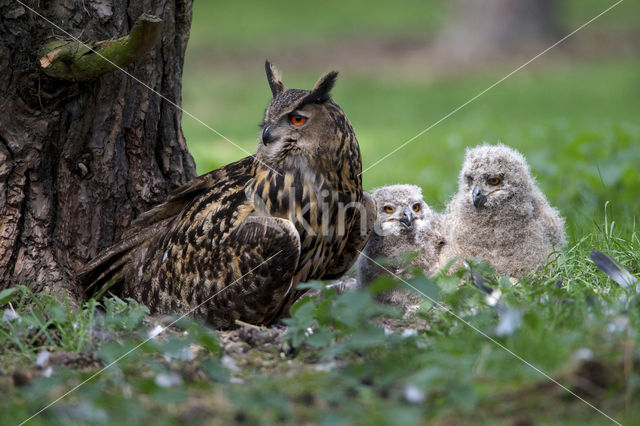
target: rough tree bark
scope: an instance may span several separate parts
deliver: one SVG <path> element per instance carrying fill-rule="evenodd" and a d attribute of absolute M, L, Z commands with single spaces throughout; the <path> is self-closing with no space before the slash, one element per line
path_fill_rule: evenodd
<path fill-rule="evenodd" d="M 452 19 L 443 29 L 436 41 L 436 48 L 440 54 L 458 62 L 489 61 L 517 55 L 529 55 L 557 39 L 558 29 L 556 14 L 555 0 L 456 0 L 451 2 L 452 12 Z"/>
<path fill-rule="evenodd" d="M 15 0 L 0 0 L 0 218 L 0 289 L 23 282 L 36 292 L 45 292 L 61 297 L 79 295 L 74 283 L 74 272 L 102 249 L 111 244 L 138 214 L 164 199 L 168 191 L 194 177 L 195 169 L 181 130 L 181 111 L 121 71 L 115 71 L 87 81 L 66 80 L 45 74 L 40 62 L 43 46 L 55 40 L 71 40 L 65 34 Z M 162 18 L 161 39 L 152 49 L 125 69 L 154 90 L 177 104 L 181 104 L 181 81 L 183 61 L 191 20 L 192 0 L 64 0 L 58 1 L 20 0 L 72 35 L 86 42 L 115 39 L 129 34 L 137 18 L 146 13 Z"/>

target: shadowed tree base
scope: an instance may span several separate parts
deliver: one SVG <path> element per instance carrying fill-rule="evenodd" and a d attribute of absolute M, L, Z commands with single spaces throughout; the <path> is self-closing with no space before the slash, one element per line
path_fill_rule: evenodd
<path fill-rule="evenodd" d="M 0 289 L 17 284 L 26 284 L 35 292 L 45 292 L 60 296 L 81 294 L 75 283 L 75 272 L 102 249 L 112 244 L 137 215 L 164 200 L 169 190 L 195 177 L 195 168 L 180 127 L 182 112 L 122 72 L 109 72 L 113 67 L 89 51 L 79 58 L 80 47 L 74 42 L 60 42 L 66 35 L 22 5 L 12 0 L 0 0 L 0 75 L 0 169 Z M 143 2 L 116 0 L 112 2 L 84 2 L 84 7 L 71 7 L 65 2 L 25 2 L 29 6 L 80 40 L 115 40 L 93 43 L 94 47 L 121 65 L 133 61 L 125 69 L 153 89 L 177 104 L 181 104 L 181 82 L 183 61 L 191 20 L 192 0 L 156 0 Z M 46 75 L 41 65 L 42 47 L 53 41 L 61 51 L 57 58 L 49 58 L 48 72 L 62 78 L 81 80 L 108 72 L 85 82 L 68 81 Z M 160 33 L 161 42 L 151 43 Z M 143 13 L 157 16 L 162 22 L 148 16 Z"/>

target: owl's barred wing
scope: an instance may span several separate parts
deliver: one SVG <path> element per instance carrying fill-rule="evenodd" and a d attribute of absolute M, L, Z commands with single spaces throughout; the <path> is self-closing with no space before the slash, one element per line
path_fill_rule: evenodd
<path fill-rule="evenodd" d="M 173 190 L 164 202 L 143 213 L 133 221 L 128 231 L 123 234 L 123 239 L 126 239 L 139 230 L 157 223 L 166 219 L 175 217 L 193 201 L 203 194 L 209 191 L 217 185 L 221 185 L 230 180 L 231 175 L 240 174 L 249 174 L 249 169 L 254 157 L 255 156 L 248 156 L 236 162 L 197 177 L 185 184 Z"/>
<path fill-rule="evenodd" d="M 376 217 L 376 210 L 375 203 L 372 198 L 367 192 L 363 191 L 361 205 L 355 210 L 358 217 L 355 224 L 350 231 L 347 237 L 346 245 L 337 260 L 327 271 L 321 279 L 336 279 L 341 277 L 356 261 L 360 253 L 364 248 L 372 233 Z"/>
<path fill-rule="evenodd" d="M 194 179 L 188 183 L 178 188 L 171 193 L 166 201 L 154 207 L 141 215 L 133 221 L 128 230 L 123 233 L 120 240 L 110 247 L 100 253 L 78 271 L 78 277 L 91 295 L 100 295 L 109 288 L 121 282 L 123 269 L 137 249 L 145 245 L 156 235 L 166 231 L 171 221 L 192 201 L 199 195 L 211 188 L 215 181 L 225 174 L 223 169 L 218 169 Z"/>
<path fill-rule="evenodd" d="M 268 325 L 279 317 L 288 294 L 293 291 L 293 279 L 299 260 L 301 247 L 299 234 L 292 222 L 288 220 L 274 217 L 250 216 L 224 241 L 224 245 L 220 247 L 220 251 L 231 255 L 232 262 L 225 266 L 233 271 L 233 280 L 219 284 L 219 294 L 211 300 L 210 306 L 206 307 L 208 321 L 221 327 L 233 327 L 236 319 L 250 323 Z"/>
<path fill-rule="evenodd" d="M 120 241 L 102 252 L 78 271 L 78 278 L 84 285 L 85 289 L 89 295 L 102 295 L 110 288 L 119 284 L 122 279 L 123 268 L 131 259 L 132 254 L 140 247 L 144 245 L 156 235 L 165 231 L 171 219 L 162 220 L 134 233 L 131 233 Z"/>
<path fill-rule="evenodd" d="M 128 230 L 124 232 L 119 241 L 99 254 L 78 271 L 78 278 L 87 290 L 89 295 L 100 295 L 110 288 L 120 284 L 124 281 L 123 272 L 131 261 L 144 256 L 144 248 L 150 244 L 156 236 L 168 232 L 174 221 L 193 201 L 214 188 L 225 188 L 229 186 L 229 181 L 233 182 L 235 177 L 249 175 L 254 156 L 248 156 L 236 162 L 196 178 L 171 192 L 166 201 L 154 207 L 141 215 L 133 221 Z"/>
<path fill-rule="evenodd" d="M 119 241 L 96 256 L 78 272 L 78 277 L 91 295 L 100 295 L 109 288 L 119 283 L 122 279 L 123 268 L 137 248 L 144 245 L 159 233 L 166 231 L 169 224 L 186 206 L 198 196 L 210 189 L 215 182 L 224 172 L 218 169 L 197 178 L 178 188 L 171 193 L 166 201 L 152 208 L 142 214 L 132 222 L 128 230 L 124 232 Z"/>

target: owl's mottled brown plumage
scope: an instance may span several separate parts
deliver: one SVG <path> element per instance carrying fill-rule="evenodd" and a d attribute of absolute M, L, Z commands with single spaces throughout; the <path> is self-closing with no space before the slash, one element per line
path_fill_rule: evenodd
<path fill-rule="evenodd" d="M 362 191 L 360 150 L 351 125 L 342 109 L 328 96 L 338 74 L 333 72 L 320 79 L 312 90 L 287 89 L 268 61 L 265 70 L 274 97 L 266 111 L 257 153 L 197 178 L 172 194 L 167 201 L 138 218 L 120 242 L 94 259 L 81 272 L 81 279 L 88 284 L 101 285 L 120 272 L 121 293 L 145 304 L 154 312 L 187 312 L 195 308 L 194 315 L 222 328 L 233 327 L 236 320 L 259 324 L 269 324 L 278 319 L 303 292 L 296 290 L 297 283 L 315 279 L 330 279 L 339 277 L 351 266 L 367 240 L 375 219 L 375 211 L 371 198 Z"/>

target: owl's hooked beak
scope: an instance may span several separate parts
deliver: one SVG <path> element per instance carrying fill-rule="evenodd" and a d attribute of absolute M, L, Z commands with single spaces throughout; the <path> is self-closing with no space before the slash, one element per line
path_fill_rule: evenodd
<path fill-rule="evenodd" d="M 262 141 L 265 146 L 269 144 L 269 143 L 273 141 L 273 136 L 270 132 L 270 125 L 268 125 L 263 129 L 262 136 Z"/>
<path fill-rule="evenodd" d="M 473 203 L 475 208 L 479 208 L 483 206 L 487 200 L 487 196 L 483 194 L 480 187 L 476 185 L 473 189 L 472 192 L 472 197 Z"/>
<path fill-rule="evenodd" d="M 407 228 L 411 228 L 413 223 L 414 218 L 413 213 L 409 208 L 405 208 L 402 212 L 402 216 L 399 220 L 400 223 Z"/>

